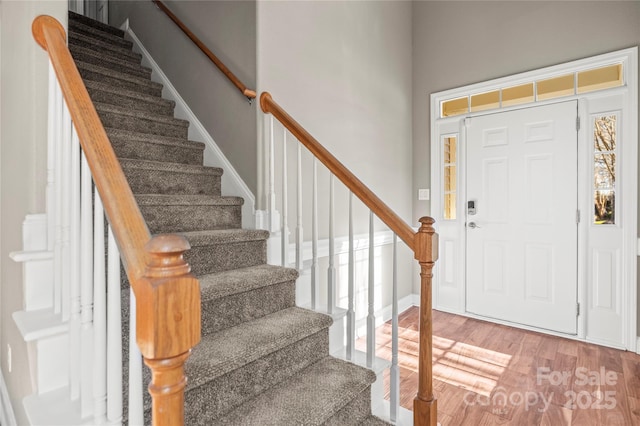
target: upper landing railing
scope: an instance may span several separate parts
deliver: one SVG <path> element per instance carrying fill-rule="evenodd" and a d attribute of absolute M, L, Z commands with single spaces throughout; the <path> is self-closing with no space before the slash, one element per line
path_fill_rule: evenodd
<path fill-rule="evenodd" d="M 192 349 L 200 340 L 200 290 L 198 280 L 190 274 L 190 266 L 183 260 L 183 253 L 190 248 L 186 238 L 176 235 L 160 235 L 151 237 L 122 169 L 67 46 L 65 30 L 59 22 L 50 16 L 39 16 L 33 21 L 32 30 L 35 40 L 47 52 L 58 83 L 77 134 L 83 155 L 82 175 L 84 180 L 85 158 L 97 191 L 95 205 L 96 212 L 101 200 L 136 300 L 137 322 L 135 329 L 138 346 L 146 364 L 152 372 L 152 380 L 148 388 L 153 400 L 152 415 L 153 425 L 182 425 L 184 420 L 184 364 Z M 60 210 L 82 211 L 82 219 L 68 221 L 64 227 L 75 229 L 75 222 L 81 222 L 79 233 L 85 228 L 85 210 L 90 219 L 92 205 L 91 178 L 87 172 L 88 184 L 71 184 L 86 196 L 73 204 L 60 206 Z M 69 291 L 71 295 L 71 322 L 80 321 L 77 305 L 90 306 L 92 301 L 85 301 L 85 297 L 105 295 L 105 287 L 88 288 L 86 292 L 73 286 Z M 116 421 L 121 414 L 121 393 L 110 398 L 114 404 L 106 409 L 106 415 Z M 105 256 L 104 246 L 95 248 L 95 279 L 104 281 L 104 273 L 99 272 Z M 80 158 L 73 156 L 80 151 L 79 147 L 69 145 L 67 153 L 76 160 L 67 162 L 69 168 L 80 168 Z M 119 373 L 108 373 L 97 382 L 119 380 Z M 120 291 L 118 282 L 109 293 L 119 303 Z M 96 316 L 93 325 L 98 336 L 104 325 Z M 78 381 L 81 393 L 84 385 L 78 377 L 70 379 L 72 389 Z M 119 272 L 119 257 L 109 255 L 109 260 L 115 259 L 115 271 Z M 95 219 L 96 230 L 102 226 L 104 218 L 100 216 Z M 90 316 L 92 311 L 82 309 L 83 327 L 91 324 L 84 321 L 85 312 Z M 96 405 L 105 405 L 105 397 L 96 396 Z M 62 186 L 63 195 L 75 190 Z M 98 238 L 104 238 L 104 232 L 95 231 Z M 86 235 L 78 235 L 77 240 L 84 241 Z M 119 333 L 120 322 L 112 328 Z M 106 362 L 119 356 L 117 351 Z M 77 178 L 71 177 L 68 182 L 78 182 Z M 88 279 L 83 279 L 81 283 L 90 282 L 91 272 Z M 63 203 L 72 197 L 63 196 Z M 94 357 L 104 357 L 102 351 Z M 88 208 L 78 209 L 79 203 Z M 110 341 L 116 346 L 117 337 Z M 117 308 L 113 316 L 121 314 Z M 80 268 L 91 263 L 83 262 Z"/>
<path fill-rule="evenodd" d="M 245 84 L 241 82 L 239 78 L 228 69 L 225 65 L 193 32 L 163 3 L 159 0 L 152 0 L 154 4 L 168 16 L 196 45 L 213 63 L 236 87 L 250 102 L 258 96 L 255 91 L 248 88 Z"/>

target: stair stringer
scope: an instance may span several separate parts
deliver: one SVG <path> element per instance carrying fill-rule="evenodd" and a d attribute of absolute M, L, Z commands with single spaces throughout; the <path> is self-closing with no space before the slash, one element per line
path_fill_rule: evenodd
<path fill-rule="evenodd" d="M 225 190 L 225 195 L 242 197 L 244 201 L 242 208 L 242 229 L 265 229 L 259 224 L 260 219 L 255 211 L 255 196 L 223 153 L 212 137 L 190 108 L 163 71 L 130 27 L 128 18 L 120 27 L 133 43 L 133 50 L 142 55 L 142 65 L 152 69 L 151 81 L 163 84 L 162 98 L 175 101 L 174 117 L 190 121 L 188 136 L 190 140 L 205 143 L 203 166 L 221 167 L 224 171 L 222 178 L 222 186 Z"/>

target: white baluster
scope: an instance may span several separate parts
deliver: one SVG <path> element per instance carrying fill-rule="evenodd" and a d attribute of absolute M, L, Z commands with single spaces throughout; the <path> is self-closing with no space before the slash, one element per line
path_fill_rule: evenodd
<path fill-rule="evenodd" d="M 336 270 L 334 265 L 335 251 L 334 243 L 335 245 L 334 232 L 334 175 L 330 173 L 329 207 L 329 256 L 328 260 L 329 264 L 328 268 L 327 289 L 327 313 L 331 315 L 334 311 L 335 299 L 335 288 Z"/>
<path fill-rule="evenodd" d="M 316 296 L 317 292 L 317 267 L 318 261 L 317 242 L 318 236 L 317 221 L 318 223 L 317 216 L 317 161 L 315 157 L 313 159 L 313 172 L 312 195 L 312 254 L 311 277 L 311 302 L 313 311 L 317 308 Z"/>
<path fill-rule="evenodd" d="M 129 381 L 128 420 L 128 426 L 141 426 L 144 424 L 143 401 L 142 357 L 136 339 L 136 301 L 134 293 L 130 288 L 130 308 L 129 331 Z"/>
<path fill-rule="evenodd" d="M 69 334 L 70 389 L 71 399 L 76 401 L 80 396 L 80 382 L 81 378 L 80 359 L 81 344 L 80 295 L 80 179 L 80 146 L 76 130 L 72 128 L 70 152 L 70 197 L 69 230 L 70 279 L 69 283 L 70 305 Z"/>
<path fill-rule="evenodd" d="M 62 190 L 63 184 L 62 180 L 63 136 L 63 111 L 65 107 L 62 98 L 61 90 L 57 82 L 54 71 L 53 78 L 53 109 L 51 112 L 52 128 L 53 132 L 50 136 L 50 143 L 53 147 L 51 156 L 53 167 L 53 189 L 52 193 L 53 203 L 53 230 L 54 272 L 54 311 L 57 315 L 62 313 L 63 285 L 63 246 L 62 217 L 63 207 Z"/>
<path fill-rule="evenodd" d="M 374 216 L 372 211 L 370 211 L 369 230 L 369 260 L 368 295 L 367 335 L 367 367 L 372 368 L 375 357 L 375 321 L 374 304 L 375 300 L 374 277 Z"/>
<path fill-rule="evenodd" d="M 105 249 L 104 210 L 98 191 L 94 189 L 95 204 L 94 209 L 94 224 L 93 257 L 94 268 L 93 272 L 94 296 L 93 318 L 94 332 L 94 343 L 93 347 L 94 355 L 93 386 L 94 412 L 94 423 L 100 424 L 105 422 L 107 410 L 106 404 L 107 390 L 107 334 L 106 289 Z"/>
<path fill-rule="evenodd" d="M 398 356 L 398 294 L 397 289 L 398 285 L 397 280 L 397 236 L 394 232 L 393 239 L 393 249 L 392 286 L 392 355 L 390 371 L 390 419 L 392 423 L 396 422 L 399 410 L 399 379 Z"/>
<path fill-rule="evenodd" d="M 108 255 L 107 260 L 108 264 L 107 275 L 107 419 L 111 422 L 121 422 L 122 416 L 122 358 L 121 321 L 120 261 L 120 257 L 116 243 L 110 226 L 109 225 L 108 240 Z"/>
<path fill-rule="evenodd" d="M 57 141 L 57 131 L 59 123 L 58 113 L 60 101 L 60 91 L 53 67 L 49 62 L 48 110 L 48 128 L 47 151 L 47 185 L 46 189 L 47 221 L 48 219 L 47 228 L 48 232 L 47 241 L 47 248 L 50 252 L 54 250 L 56 222 L 56 183 L 55 179 L 56 165 L 56 152 L 58 148 Z"/>
<path fill-rule="evenodd" d="M 281 241 L 281 262 L 282 266 L 287 266 L 289 262 L 288 259 L 289 234 L 288 225 L 288 196 L 287 153 L 287 140 L 286 136 L 287 132 L 286 129 L 283 129 L 283 135 L 282 158 L 283 162 L 282 169 L 282 218 Z"/>
<path fill-rule="evenodd" d="M 303 213 L 302 194 L 302 178 L 301 149 L 301 145 L 299 142 L 297 145 L 297 215 L 296 238 L 296 269 L 300 272 L 303 268 L 303 259 L 302 255 L 303 241 L 303 232 L 302 217 Z"/>
<path fill-rule="evenodd" d="M 61 312 L 63 321 L 68 321 L 70 317 L 70 307 L 71 297 L 70 293 L 71 271 L 70 243 L 71 195 L 71 131 L 72 125 L 70 115 L 66 105 L 64 104 L 62 116 L 61 162 L 61 182 L 62 186 L 61 191 L 61 262 L 62 266 L 61 289 Z"/>
<path fill-rule="evenodd" d="M 80 258 L 81 268 L 80 272 L 81 284 L 81 346 L 80 350 L 81 392 L 81 412 L 83 419 L 92 413 L 94 404 L 93 397 L 93 372 L 94 368 L 93 337 L 93 300 L 94 296 L 93 285 L 93 213 L 92 182 L 91 173 L 84 152 L 81 157 L 81 225 Z"/>
<path fill-rule="evenodd" d="M 272 115 L 269 115 L 270 119 L 270 135 L 268 143 L 269 167 L 269 184 L 268 197 L 269 219 L 270 222 L 269 227 L 269 232 L 275 232 L 279 225 L 276 221 L 276 206 L 275 183 L 275 163 L 274 140 L 274 120 Z"/>
<path fill-rule="evenodd" d="M 353 222 L 353 213 L 352 209 L 353 195 L 351 191 L 349 197 L 349 211 L 348 215 L 349 227 L 349 241 L 348 264 L 348 308 L 346 316 L 347 324 L 347 351 L 346 355 L 348 361 L 353 359 L 355 342 L 355 310 L 354 306 L 355 292 L 355 272 L 354 249 Z"/>

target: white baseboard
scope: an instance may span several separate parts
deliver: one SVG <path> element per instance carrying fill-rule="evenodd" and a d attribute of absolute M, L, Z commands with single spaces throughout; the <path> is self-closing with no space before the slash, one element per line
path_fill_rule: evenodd
<path fill-rule="evenodd" d="M 2 372 L 0 369 L 0 424 L 3 426 L 16 426 L 17 422 L 6 385 L 6 383 L 2 374 Z"/>
<path fill-rule="evenodd" d="M 205 128 L 149 53 L 131 28 L 128 19 L 119 27 L 126 32 L 133 42 L 135 47 L 143 56 L 142 64 L 152 69 L 152 80 L 163 84 L 163 98 L 175 101 L 175 117 L 189 121 L 190 125 L 188 131 L 190 140 L 201 142 L 205 143 L 204 165 L 223 168 L 224 172 L 222 176 L 222 187 L 225 195 L 242 197 L 244 201 L 242 208 L 242 227 L 248 229 L 256 229 L 255 204 L 255 199 L 254 195 L 228 160 Z"/>
<path fill-rule="evenodd" d="M 638 337 L 637 340 L 636 349 L 636 353 L 640 355 L 640 337 Z"/>

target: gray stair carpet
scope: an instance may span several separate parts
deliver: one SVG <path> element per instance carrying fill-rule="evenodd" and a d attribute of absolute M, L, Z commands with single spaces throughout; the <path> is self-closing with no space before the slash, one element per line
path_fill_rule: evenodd
<path fill-rule="evenodd" d="M 188 381 L 185 396 L 187 425 L 383 425 L 387 423 L 371 415 L 370 388 L 376 377 L 371 371 L 329 356 L 328 329 L 332 322 L 330 317 L 295 306 L 295 282 L 298 275 L 296 270 L 266 264 L 266 231 L 241 229 L 242 198 L 221 196 L 221 169 L 203 166 L 204 143 L 188 141 L 188 122 L 173 117 L 174 102 L 161 98 L 162 85 L 150 80 L 151 70 L 141 66 L 141 56 L 132 51 L 132 45 L 120 30 L 69 11 L 69 47 L 151 233 L 176 233 L 186 236 L 192 248 L 184 255 L 200 282 L 202 306 L 202 340 L 194 349 L 186 365 Z M 122 291 L 124 340 L 128 335 L 128 289 L 125 285 Z M 145 418 L 150 421 L 150 397 L 145 393 Z M 128 347 L 124 344 L 123 359 L 127 360 Z M 149 381 L 149 372 L 145 367 L 144 380 Z"/>

